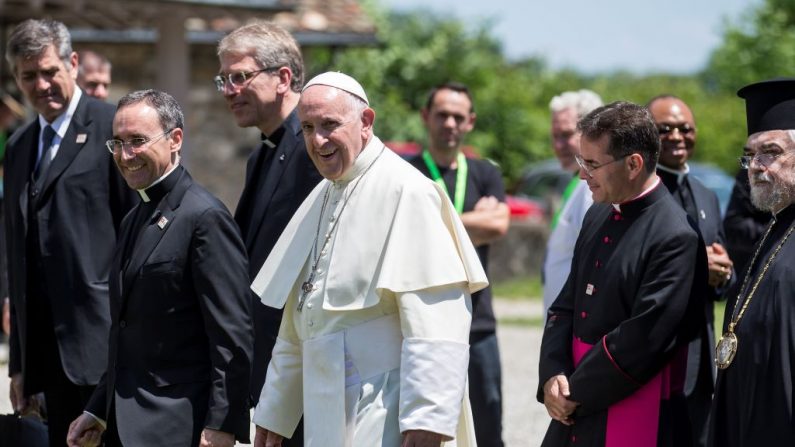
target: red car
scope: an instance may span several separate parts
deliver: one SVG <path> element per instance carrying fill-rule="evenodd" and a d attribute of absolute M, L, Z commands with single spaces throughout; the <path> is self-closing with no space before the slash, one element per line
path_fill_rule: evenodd
<path fill-rule="evenodd" d="M 509 207 L 511 219 L 524 221 L 527 220 L 544 220 L 544 207 L 537 202 L 531 199 L 510 195 L 506 195 L 506 203 Z M 385 145 L 406 160 L 419 154 L 421 150 L 421 145 L 414 142 L 401 142 L 387 141 Z M 481 158 L 474 147 L 468 146 L 461 148 L 466 156 L 472 158 Z"/>

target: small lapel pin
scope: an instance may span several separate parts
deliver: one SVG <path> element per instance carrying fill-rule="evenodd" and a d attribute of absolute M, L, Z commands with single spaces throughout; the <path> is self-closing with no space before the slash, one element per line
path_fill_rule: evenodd
<path fill-rule="evenodd" d="M 704 220 L 706 219 L 706 215 L 704 210 L 702 208 L 699 212 L 700 217 L 703 221 Z"/>
<path fill-rule="evenodd" d="M 157 221 L 157 225 L 161 230 L 165 228 L 165 227 L 168 223 L 168 219 L 164 216 L 161 216 L 159 220 Z"/>
<path fill-rule="evenodd" d="M 282 162 L 285 160 L 285 154 L 281 154 L 279 158 L 279 161 Z"/>
<path fill-rule="evenodd" d="M 83 133 L 76 135 L 76 143 L 79 144 L 85 143 L 87 140 L 87 134 Z"/>

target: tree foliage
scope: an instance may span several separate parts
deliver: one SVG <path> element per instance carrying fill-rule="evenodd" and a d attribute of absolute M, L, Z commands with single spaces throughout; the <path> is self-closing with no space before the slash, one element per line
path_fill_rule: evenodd
<path fill-rule="evenodd" d="M 688 75 L 655 74 L 640 76 L 622 72 L 588 76 L 569 69 L 551 70 L 542 58 L 508 61 L 498 41 L 491 32 L 491 23 L 487 21 L 470 28 L 458 20 L 424 11 L 405 13 L 388 13 L 372 2 L 365 2 L 376 21 L 381 47 L 338 50 L 314 49 L 307 53 L 308 71 L 313 74 L 330 68 L 351 74 L 363 84 L 377 113 L 376 132 L 383 140 L 425 142 L 426 136 L 419 112 L 431 87 L 446 81 L 464 82 L 472 89 L 477 116 L 476 129 L 467 137 L 466 144 L 476 147 L 481 154 L 499 163 L 508 181 L 517 177 L 526 164 L 553 156 L 549 137 L 550 117 L 548 105 L 551 98 L 562 91 L 589 88 L 600 94 L 605 101 L 626 100 L 644 104 L 652 97 L 664 93 L 680 96 L 692 107 L 699 133 L 695 159 L 718 165 L 733 175 L 745 138 L 744 104 L 734 93 L 739 86 L 777 74 L 795 73 L 795 4 L 790 0 L 768 0 L 761 8 L 746 14 L 740 23 L 726 25 L 723 45 L 715 51 L 705 72 Z"/>
<path fill-rule="evenodd" d="M 792 76 L 795 71 L 795 3 L 790 0 L 768 0 L 754 10 L 748 11 L 738 22 L 725 24 L 724 38 L 720 47 L 713 52 L 704 74 L 707 84 L 725 92 L 732 93 L 743 86 L 756 81 L 783 76 Z"/>

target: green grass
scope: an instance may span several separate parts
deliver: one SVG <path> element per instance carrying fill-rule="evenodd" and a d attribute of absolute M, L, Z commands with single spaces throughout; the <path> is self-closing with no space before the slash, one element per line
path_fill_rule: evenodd
<path fill-rule="evenodd" d="M 543 294 L 543 290 L 540 279 L 537 275 L 533 277 L 528 277 L 514 278 L 509 280 L 501 281 L 492 284 L 492 291 L 494 296 L 503 299 L 529 299 L 540 300 Z"/>
<path fill-rule="evenodd" d="M 534 327 L 541 328 L 543 325 L 543 318 L 539 316 L 537 317 L 509 317 L 497 319 L 500 326 L 509 326 L 530 327 Z"/>
<path fill-rule="evenodd" d="M 714 321 L 715 341 L 719 340 L 722 335 L 725 309 L 726 303 L 727 302 L 724 301 L 715 303 L 714 310 Z"/>

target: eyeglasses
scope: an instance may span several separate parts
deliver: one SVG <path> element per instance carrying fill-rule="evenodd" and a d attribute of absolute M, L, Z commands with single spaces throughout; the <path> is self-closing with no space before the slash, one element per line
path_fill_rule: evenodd
<path fill-rule="evenodd" d="M 214 77 L 213 81 L 218 92 L 223 92 L 227 81 L 234 87 L 241 87 L 243 86 L 261 72 L 277 70 L 283 66 L 280 65 L 247 72 L 239 72 L 227 74 L 220 74 Z"/>
<path fill-rule="evenodd" d="M 116 139 L 107 140 L 105 144 L 109 151 L 113 154 L 120 153 L 125 147 L 128 148 L 127 153 L 130 154 L 137 154 L 142 152 L 148 148 L 152 144 L 164 136 L 169 134 L 176 128 L 172 128 L 163 133 L 151 138 L 141 137 L 136 137 L 127 141 Z"/>
<path fill-rule="evenodd" d="M 671 134 L 674 130 L 678 130 L 680 134 L 685 135 L 695 132 L 695 128 L 688 123 L 684 123 L 679 125 L 661 124 L 657 126 L 658 131 L 661 136 Z"/>
<path fill-rule="evenodd" d="M 739 157 L 739 161 L 740 165 L 743 169 L 749 169 L 754 161 L 760 165 L 766 168 L 770 166 L 780 157 L 784 155 L 789 154 L 789 152 L 773 153 L 775 152 L 762 152 L 754 155 L 748 155 Z"/>
<path fill-rule="evenodd" d="M 594 167 L 592 163 L 586 162 L 580 154 L 575 155 L 575 159 L 580 168 L 589 176 L 587 177 L 593 177 L 593 172 L 605 166 L 618 162 L 631 155 L 632 154 L 627 154 L 608 162 L 595 166 Z"/>

